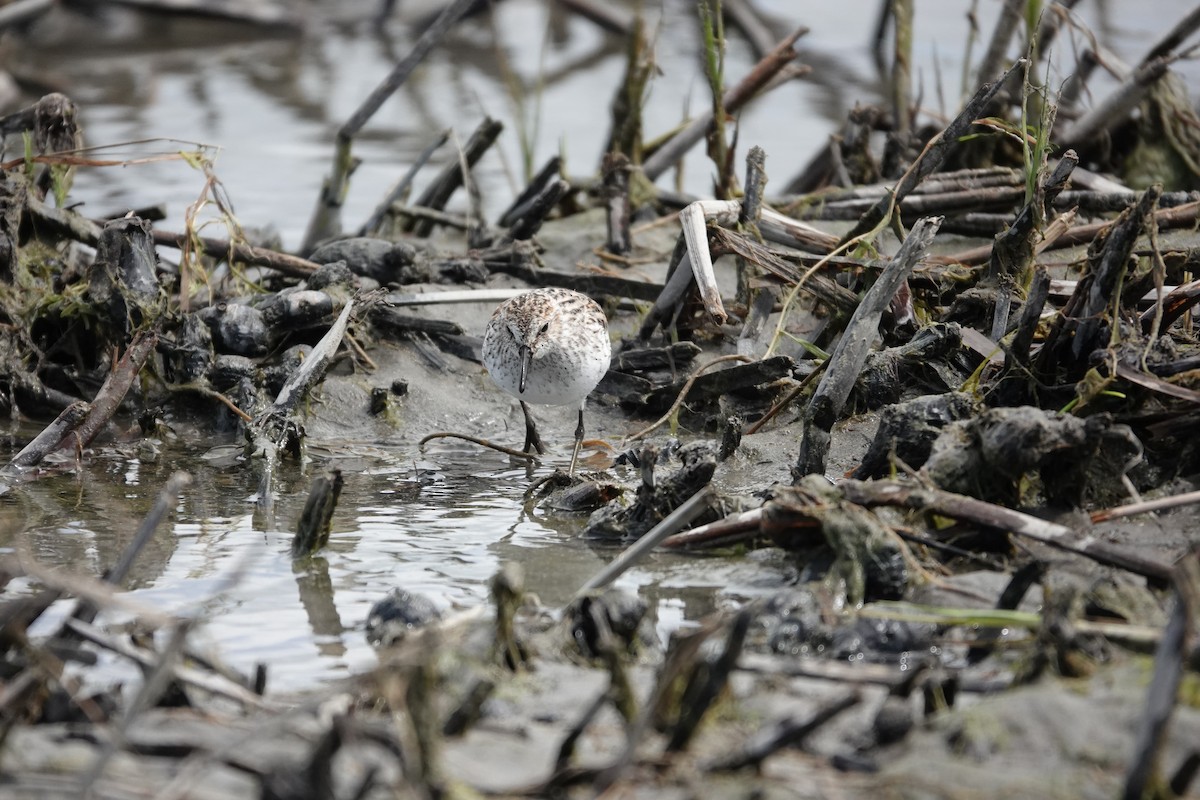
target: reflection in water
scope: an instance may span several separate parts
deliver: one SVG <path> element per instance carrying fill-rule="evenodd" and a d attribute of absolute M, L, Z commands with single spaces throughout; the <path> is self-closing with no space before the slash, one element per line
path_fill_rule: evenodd
<path fill-rule="evenodd" d="M 340 637 L 345 630 L 340 619 L 334 601 L 333 585 L 330 577 L 328 561 L 323 557 L 316 556 L 298 561 L 293 564 L 300 601 L 307 615 L 309 627 L 316 640 L 319 654 L 327 658 L 337 658 L 345 654 L 346 648 Z"/>

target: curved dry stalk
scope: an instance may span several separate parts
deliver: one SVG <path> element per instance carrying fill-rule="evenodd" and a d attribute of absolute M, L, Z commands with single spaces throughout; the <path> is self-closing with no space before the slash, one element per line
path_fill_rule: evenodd
<path fill-rule="evenodd" d="M 736 360 L 744 363 L 753 362 L 755 358 L 741 354 L 731 354 L 718 357 L 702 365 L 690 376 L 672 405 L 662 417 L 649 426 L 625 438 L 625 444 L 635 441 L 649 434 L 666 422 L 676 413 L 696 381 L 706 370 L 719 363 Z"/>
<path fill-rule="evenodd" d="M 449 438 L 462 440 L 515 457 L 531 461 L 537 460 L 537 455 L 501 445 L 495 444 L 485 439 L 455 432 L 441 431 L 432 433 L 424 437 L 419 441 L 418 446 L 423 448 L 426 443 L 435 439 Z"/>
<path fill-rule="evenodd" d="M 236 416 L 245 423 L 253 422 L 253 417 L 241 409 L 226 395 L 200 383 L 193 382 L 185 384 L 171 385 L 166 386 L 168 392 L 189 393 L 194 393 L 206 398 L 214 400 L 223 404 Z"/>

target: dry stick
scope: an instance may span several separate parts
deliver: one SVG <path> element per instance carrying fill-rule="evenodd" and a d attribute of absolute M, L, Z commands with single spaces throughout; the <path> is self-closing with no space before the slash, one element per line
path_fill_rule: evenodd
<path fill-rule="evenodd" d="M 450 130 L 443 130 L 418 156 L 404 175 L 386 194 L 357 232 L 359 236 L 367 236 L 377 233 L 383 219 L 394 205 L 405 195 L 419 171 L 427 163 L 434 153 L 448 141 L 450 134 Z"/>
<path fill-rule="evenodd" d="M 31 17 L 39 15 L 49 10 L 56 4 L 56 0 L 16 0 L 0 8 L 0 29 L 23 22 Z"/>
<path fill-rule="evenodd" d="M 1058 145 L 1076 147 L 1086 144 L 1103 132 L 1124 121 L 1145 97 L 1149 88 L 1167 73 L 1170 63 L 1170 58 L 1157 58 L 1142 65 L 1103 101 L 1078 119 L 1068 128 L 1055 138 Z"/>
<path fill-rule="evenodd" d="M 1059 161 L 1052 173 L 1043 180 L 1040 192 L 1036 192 L 1020 210 L 1011 226 L 994 240 L 989 269 L 990 277 L 1000 282 L 994 307 L 991 339 L 998 343 L 1008 330 L 1009 310 L 1012 293 L 1016 283 L 1023 283 L 1032 266 L 1036 250 L 1035 236 L 1047 209 L 1064 187 L 1078 161 L 1076 151 L 1068 150 Z"/>
<path fill-rule="evenodd" d="M 90 410 L 89 404 L 79 400 L 64 409 L 55 420 L 48 425 L 12 459 L 4 470 L 0 471 L 1 476 L 35 466 L 47 455 L 55 450 L 61 441 L 80 424 Z"/>
<path fill-rule="evenodd" d="M 732 115 L 763 89 L 796 55 L 792 45 L 809 30 L 802 26 L 787 37 L 769 54 L 758 62 L 749 74 L 735 87 L 727 91 L 723 99 L 723 107 L 726 113 Z M 713 120 L 710 112 L 697 118 L 662 146 L 643 163 L 643 172 L 652 182 L 677 161 L 709 131 Z"/>
<path fill-rule="evenodd" d="M 529 181 L 523 190 L 500 216 L 496 224 L 500 228 L 510 228 L 522 217 L 527 215 L 529 206 L 536 201 L 537 196 L 541 194 L 554 177 L 560 177 L 562 170 L 562 160 L 560 155 L 553 155 Z"/>
<path fill-rule="evenodd" d="M 999 91 L 1018 70 L 1023 70 L 1026 60 L 1022 58 L 1017 60 L 1004 75 L 993 83 L 982 85 L 960 113 L 930 143 L 900 180 L 892 192 L 880 200 L 862 216 L 853 229 L 842 238 L 841 243 L 845 244 L 873 230 L 888 217 L 894 207 L 900 204 L 924 179 L 941 165 L 960 139 L 983 113 Z"/>
<path fill-rule="evenodd" d="M 352 141 L 386 100 L 404 84 L 411 73 L 456 22 L 475 4 L 476 0 L 456 0 L 447 6 L 432 24 L 426 29 L 405 58 L 398 62 L 389 75 L 376 87 L 344 125 L 338 130 L 331 175 L 324 184 L 305 237 L 302 252 L 310 252 L 318 241 L 338 232 L 340 228 L 339 214 L 348 186 L 349 175 L 354 165 L 351 153 Z"/>
<path fill-rule="evenodd" d="M 415 205 L 437 210 L 442 210 L 454 191 L 466 181 L 467 175 L 463 163 L 468 169 L 473 166 L 491 146 L 503 129 L 503 123 L 486 117 L 471 135 L 462 150 L 460 157 L 447 165 L 416 201 Z M 411 220 L 404 230 L 415 232 L 416 236 L 427 237 L 434 227 L 432 222 L 426 220 L 413 224 Z"/>
<path fill-rule="evenodd" d="M 183 393 L 188 392 L 197 394 L 202 397 L 221 403 L 227 407 L 229 411 L 243 422 L 249 423 L 253 420 L 252 416 L 240 408 L 226 395 L 213 389 L 210 386 L 194 382 L 193 383 L 169 385 L 167 388 L 170 393 Z"/>
<path fill-rule="evenodd" d="M 703 772 L 724 772 L 742 769 L 749 766 L 757 767 L 770 755 L 784 748 L 795 748 L 811 733 L 842 712 L 858 704 L 863 699 L 859 690 L 851 690 L 823 703 L 815 710 L 802 717 L 790 716 L 767 724 L 749 736 L 745 742 L 732 752 L 714 758 L 702 766 Z"/>
<path fill-rule="evenodd" d="M 291 412 L 299 402 L 305 392 L 321 378 L 339 347 L 346 330 L 355 303 L 352 299 L 347 301 L 338 318 L 305 359 L 300 368 L 291 375 L 279 392 L 270 410 L 272 413 L 283 414 Z"/>
<path fill-rule="evenodd" d="M 109 374 L 91 404 L 88 414 L 82 422 L 59 442 L 58 448 L 86 447 L 117 411 L 126 394 L 134 382 L 146 360 L 154 350 L 158 337 L 156 332 L 150 331 L 137 334 L 116 366 Z"/>
<path fill-rule="evenodd" d="M 557 0 L 558 4 L 569 10 L 590 21 L 607 31 L 622 37 L 627 37 L 633 29 L 633 21 L 626 15 L 620 14 L 613 9 L 611 5 L 594 3 L 587 0 Z"/>
<path fill-rule="evenodd" d="M 737 352 L 748 355 L 753 353 L 757 339 L 765 326 L 776 299 L 776 290 L 772 287 L 751 288 L 750 284 L 757 273 L 751 269 L 751 261 L 740 256 L 736 259 L 737 269 L 737 300 L 747 306 L 748 310 L 737 344 Z M 765 168 L 765 152 L 761 147 L 753 146 L 746 156 L 745 188 L 738 220 L 738 228 L 760 243 L 762 238 L 759 228 L 767 179 Z"/>
<path fill-rule="evenodd" d="M 1173 27 L 1148 53 L 1142 60 L 1141 64 L 1146 64 L 1158 58 L 1168 55 L 1200 26 L 1200 6 L 1197 6 Z"/>
<path fill-rule="evenodd" d="M 775 404 L 757 421 L 751 425 L 743 432 L 744 436 L 752 435 L 756 433 L 768 422 L 791 403 L 811 382 L 821 375 L 829 363 L 830 359 L 826 359 L 821 363 L 782 399 Z"/>
<path fill-rule="evenodd" d="M 630 224 L 632 212 L 630 194 L 630 175 L 632 168 L 627 156 L 617 151 L 610 151 L 604 155 L 601 165 L 603 193 L 606 213 L 607 233 L 605 249 L 611 254 L 624 256 L 630 253 L 633 248 Z"/>
<path fill-rule="evenodd" d="M 713 493 L 712 485 L 706 485 L 679 506 L 633 544 L 628 547 L 614 560 L 579 588 L 570 602 L 575 602 L 589 593 L 606 586 L 634 565 L 646 554 L 669 536 L 677 531 L 701 513 L 708 504 Z"/>
<path fill-rule="evenodd" d="M 1123 212 L 1110 230 L 1102 251 L 1094 259 L 1089 257 L 1088 275 L 1091 279 L 1086 286 L 1081 282 L 1072 298 L 1086 290 L 1075 317 L 1080 320 L 1070 345 L 1071 351 L 1079 363 L 1101 345 L 1100 336 L 1107 323 L 1102 314 L 1109 306 L 1128 272 L 1128 263 L 1136 243 L 1151 222 L 1163 186 L 1157 182 L 1146 190 L 1136 205 Z"/>
<path fill-rule="evenodd" d="M 202 253 L 217 258 L 223 258 L 253 266 L 268 268 L 288 276 L 304 279 L 312 275 L 321 265 L 303 258 L 265 248 L 236 243 L 231 240 L 204 236 L 191 236 L 187 234 L 154 229 L 152 233 L 155 244 L 180 249 L 198 244 Z"/>
<path fill-rule="evenodd" d="M 1156 210 L 1153 216 L 1155 224 L 1161 229 L 1185 227 L 1194 224 L 1200 216 L 1200 202 L 1191 202 L 1177 207 Z M 1105 229 L 1114 225 L 1116 221 L 1106 221 L 1073 227 L 1054 239 L 1050 244 L 1040 250 L 1051 250 L 1071 247 L 1090 242 Z M 980 265 L 989 260 L 993 244 L 983 246 L 944 256 L 933 256 L 929 258 L 930 263 L 947 264 Z"/>
<path fill-rule="evenodd" d="M 683 403 L 688 393 L 703 373 L 711 367 L 720 363 L 735 360 L 745 363 L 754 362 L 754 358 L 739 354 L 727 354 L 713 359 L 697 368 L 684 385 L 676 399 L 666 413 L 658 420 L 649 426 L 625 438 L 626 443 L 632 442 L 644 437 L 668 421 Z"/>
<path fill-rule="evenodd" d="M 865 295 L 850 320 L 830 360 L 831 365 L 824 374 L 805 411 L 800 453 L 793 472 L 796 479 L 811 473 L 823 473 L 832 427 L 840 415 L 869 353 L 881 316 L 931 243 L 942 221 L 942 217 L 928 217 L 918 221 L 897 253 Z"/>
<path fill-rule="evenodd" d="M 233 700 L 251 708 L 270 709 L 273 705 L 245 687 L 217 673 L 208 673 L 190 666 L 176 665 L 172 675 L 182 683 L 193 686 L 206 692 Z M 131 643 L 110 635 L 91 624 L 76 620 L 70 620 L 65 624 L 73 633 L 86 640 L 132 660 L 144 667 L 153 667 L 156 662 L 154 654 Z"/>
<path fill-rule="evenodd" d="M 1025 0 L 1004 0 L 993 34 L 977 74 L 977 80 L 982 83 L 999 73 L 1002 65 L 1006 59 L 1007 52 L 1013 36 L 1019 28 L 1022 14 L 1026 5 Z"/>
<path fill-rule="evenodd" d="M 889 84 L 894 130 L 901 142 L 907 142 L 912 126 L 911 99 L 912 81 L 911 75 L 913 30 L 914 0 L 892 0 L 891 4 L 894 27 L 894 46 L 892 72 L 889 78 Z"/>
<path fill-rule="evenodd" d="M 738 29 L 748 42 L 756 58 L 760 59 L 769 54 L 776 44 L 777 33 L 771 30 L 750 1 L 746 0 L 723 0 L 722 5 L 723 14 L 732 25 Z"/>
<path fill-rule="evenodd" d="M 137 617 L 142 622 L 155 627 L 165 626 L 174 621 L 174 617 L 158 609 L 138 602 L 106 580 L 98 580 L 86 574 L 71 572 L 42 564 L 24 552 L 0 560 L 0 569 L 11 575 L 29 577 L 46 587 L 71 595 L 98 608 L 111 609 Z"/>
<path fill-rule="evenodd" d="M 1091 516 L 1091 522 L 1098 523 L 1133 516 L 1139 514 L 1171 509 L 1188 505 L 1200 504 L 1200 490 L 1187 493 L 1125 505 L 1095 512 Z"/>
<path fill-rule="evenodd" d="M 81 781 L 81 796 L 86 800 L 95 796 L 95 785 L 118 750 L 124 747 L 129 726 L 141 712 L 155 704 L 170 685 L 176 666 L 179 662 L 191 623 L 190 621 L 182 621 L 175 626 L 167 643 L 150 668 L 144 672 L 142 685 L 121 714 L 115 725 L 110 725 L 109 737 L 105 742 L 100 753 Z"/>
<path fill-rule="evenodd" d="M 935 512 L 942 515 L 1006 531 L 1125 570 L 1162 582 L 1168 582 L 1174 573 L 1171 565 L 1137 552 L 1116 546 L 1091 535 L 1083 535 L 1071 528 L 981 500 L 928 487 L 919 487 L 890 480 L 861 481 L 848 480 L 838 484 L 838 489 L 847 500 L 864 506 L 887 505 Z"/>
<path fill-rule="evenodd" d="M 684 549 L 695 546 L 715 547 L 742 541 L 757 535 L 761 525 L 763 509 L 760 507 L 735 514 L 670 536 L 663 540 L 662 545 L 663 549 Z"/>

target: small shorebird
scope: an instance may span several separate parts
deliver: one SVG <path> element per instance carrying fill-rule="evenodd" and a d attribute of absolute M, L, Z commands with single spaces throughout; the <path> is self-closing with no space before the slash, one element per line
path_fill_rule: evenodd
<path fill-rule="evenodd" d="M 525 452 L 545 452 L 527 403 L 554 405 L 578 404 L 579 413 L 569 473 L 573 475 L 584 434 L 583 411 L 587 396 L 608 370 L 611 348 L 606 317 L 598 304 L 586 295 L 572 290 L 551 287 L 534 290 L 509 299 L 497 308 L 490 319 L 484 336 L 482 350 L 483 362 L 494 382 L 502 389 L 519 399 L 526 423 Z"/>

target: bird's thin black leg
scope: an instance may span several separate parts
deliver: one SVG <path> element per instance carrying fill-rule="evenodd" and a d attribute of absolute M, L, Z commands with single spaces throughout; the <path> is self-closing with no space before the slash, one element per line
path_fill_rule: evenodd
<path fill-rule="evenodd" d="M 526 437 L 523 451 L 527 453 L 536 450 L 538 455 L 545 455 L 545 448 L 538 434 L 535 423 L 529 409 L 528 404 L 524 401 L 519 401 L 524 415 L 526 430 Z"/>
<path fill-rule="evenodd" d="M 577 460 L 582 444 L 585 431 L 583 417 L 583 406 L 581 405 L 578 415 L 578 422 L 575 434 L 575 440 L 568 475 L 573 477 Z"/>

